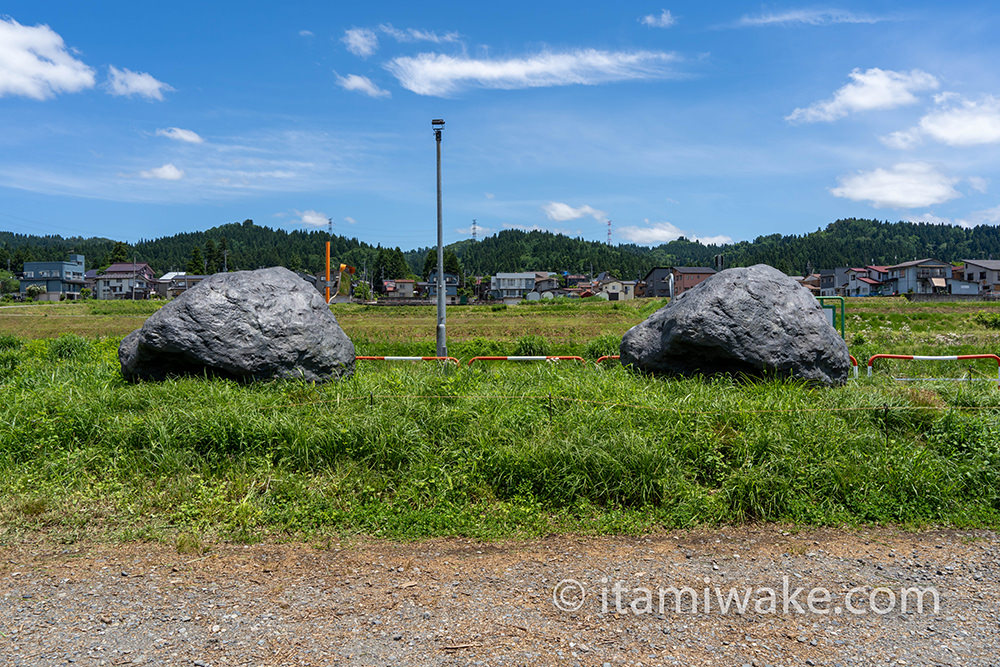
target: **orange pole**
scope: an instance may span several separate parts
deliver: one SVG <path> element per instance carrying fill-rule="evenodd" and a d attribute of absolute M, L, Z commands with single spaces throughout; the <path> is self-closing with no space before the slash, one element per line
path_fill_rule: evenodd
<path fill-rule="evenodd" d="M 330 301 L 330 272 L 330 242 L 327 240 L 325 250 L 326 248 L 326 285 L 325 292 L 326 302 L 329 303 Z"/>

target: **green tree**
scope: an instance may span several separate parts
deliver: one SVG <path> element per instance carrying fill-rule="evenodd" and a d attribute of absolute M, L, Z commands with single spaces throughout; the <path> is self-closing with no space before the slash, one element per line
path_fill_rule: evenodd
<path fill-rule="evenodd" d="M 212 239 L 208 239 L 205 243 L 204 257 L 205 263 L 205 273 L 209 275 L 217 273 L 220 269 L 222 261 L 221 254 L 216 244 Z"/>
<path fill-rule="evenodd" d="M 188 274 L 201 275 L 205 273 L 205 262 L 202 256 L 201 250 L 198 246 L 194 246 L 191 251 L 190 257 L 186 266 L 186 271 Z"/>
<path fill-rule="evenodd" d="M 32 284 L 27 287 L 25 291 L 27 297 L 32 300 L 36 300 L 41 295 L 46 293 L 46 289 L 44 286 L 37 284 Z"/>
<path fill-rule="evenodd" d="M 116 242 L 111 252 L 109 264 L 117 263 L 121 263 L 129 261 L 129 248 L 125 243 L 118 241 L 120 242 Z"/>
<path fill-rule="evenodd" d="M 444 270 L 446 274 L 453 274 L 459 277 L 460 282 L 462 282 L 462 266 L 455 252 L 449 248 L 445 248 L 443 260 L 444 266 Z M 428 280 L 432 271 L 436 270 L 437 266 L 437 251 L 435 249 L 428 252 L 425 258 L 423 274 L 424 279 Z"/>

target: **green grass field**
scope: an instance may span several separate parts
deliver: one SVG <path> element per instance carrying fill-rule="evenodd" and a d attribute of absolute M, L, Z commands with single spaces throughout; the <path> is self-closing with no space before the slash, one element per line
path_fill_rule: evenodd
<path fill-rule="evenodd" d="M 155 303 L 89 303 L 0 310 L 0 478 L 0 523 L 6 543 L 43 535 L 48 539 L 258 540 L 268 538 L 318 539 L 351 533 L 395 537 L 458 535 L 496 538 L 560 532 L 640 532 L 657 528 L 762 521 L 823 525 L 882 523 L 1000 527 L 1000 391 L 993 382 L 894 383 L 889 374 L 996 378 L 995 363 L 883 363 L 874 377 L 831 390 L 794 383 L 648 379 L 619 368 L 556 364 L 464 367 L 359 362 L 354 379 L 320 387 L 296 382 L 242 383 L 194 378 L 129 385 L 120 376 L 115 353 L 120 338 L 153 311 Z M 660 302 L 601 303 L 449 308 L 450 353 L 466 359 L 477 354 L 562 353 L 593 358 L 614 351 L 619 335 L 660 306 Z M 847 341 L 860 361 L 877 352 L 940 354 L 994 352 L 1000 349 L 1000 334 L 980 312 L 1000 313 L 994 304 L 912 304 L 896 299 L 863 299 L 847 304 Z M 433 309 L 350 306 L 337 306 L 336 314 L 361 354 L 430 353 L 433 349 Z"/>

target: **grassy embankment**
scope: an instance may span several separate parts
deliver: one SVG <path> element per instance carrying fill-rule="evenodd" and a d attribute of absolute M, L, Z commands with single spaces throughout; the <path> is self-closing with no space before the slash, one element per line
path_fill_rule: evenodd
<path fill-rule="evenodd" d="M 620 369 L 560 365 L 466 368 L 360 365 L 353 380 L 324 386 L 287 382 L 242 385 L 222 380 L 189 379 L 129 385 L 118 374 L 115 352 L 122 329 L 107 338 L 26 339 L 38 331 L 0 340 L 0 478 L 0 520 L 7 542 L 41 530 L 55 538 L 254 540 L 269 536 L 311 537 L 356 532 L 385 536 L 466 535 L 496 537 L 564 531 L 629 532 L 672 526 L 767 520 L 815 524 L 898 523 L 1000 526 L 1000 391 L 990 383 L 901 385 L 881 376 L 827 391 L 792 383 L 646 379 Z M 604 303 L 449 311 L 451 331 L 466 329 L 450 351 L 461 356 L 521 351 L 598 354 L 657 304 L 614 305 Z M 912 305 L 893 300 L 866 300 L 848 305 L 848 342 L 861 360 L 873 352 L 959 353 L 996 351 L 998 334 L 976 321 L 975 313 L 995 306 Z M 364 353 L 415 352 L 433 343 L 432 310 L 338 308 L 338 317 Z M 50 317 L 91 327 L 136 317 L 131 303 L 33 307 Z M 927 374 L 993 376 L 990 365 L 927 364 L 914 370 Z M 6 311 L 0 311 L 0 328 L 18 329 Z"/>

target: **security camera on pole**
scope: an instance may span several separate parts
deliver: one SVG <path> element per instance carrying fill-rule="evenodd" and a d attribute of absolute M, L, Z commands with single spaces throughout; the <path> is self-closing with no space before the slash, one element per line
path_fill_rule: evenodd
<path fill-rule="evenodd" d="M 446 332 L 445 324 L 446 320 L 446 294 L 445 289 L 442 213 L 441 147 L 442 131 L 445 123 L 444 119 L 434 119 L 431 124 L 435 134 L 437 163 L 437 274 L 436 278 L 437 300 L 437 320 L 436 341 L 437 357 L 447 357 Z"/>

